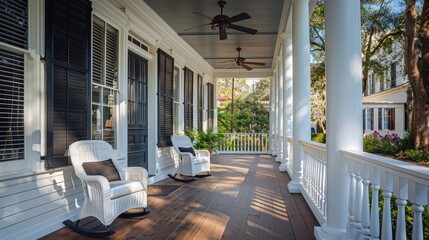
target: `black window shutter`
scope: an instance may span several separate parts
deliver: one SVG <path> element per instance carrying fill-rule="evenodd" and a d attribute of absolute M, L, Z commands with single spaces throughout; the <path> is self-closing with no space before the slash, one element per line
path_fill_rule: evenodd
<path fill-rule="evenodd" d="M 381 127 L 383 126 L 382 123 L 383 116 L 382 115 L 382 108 L 378 108 L 378 129 L 380 130 L 384 129 Z"/>
<path fill-rule="evenodd" d="M 209 83 L 207 85 L 208 104 L 208 114 L 207 118 L 208 124 L 208 129 L 209 129 L 213 130 L 214 124 L 214 88 L 213 84 Z"/>
<path fill-rule="evenodd" d="M 169 55 L 160 49 L 158 49 L 158 147 L 172 146 L 171 140 L 171 136 L 173 133 L 173 104 L 174 90 L 173 86 L 174 80 L 174 59 Z"/>
<path fill-rule="evenodd" d="M 91 26 L 91 2 L 88 0 L 46 0 L 46 54 L 47 76 L 47 145 L 46 168 L 54 168 L 68 165 L 68 161 L 67 150 L 69 145 L 74 142 L 80 140 L 90 139 L 90 48 Z"/>
<path fill-rule="evenodd" d="M 197 75 L 198 89 L 198 130 L 203 130 L 203 120 L 204 102 L 204 93 L 203 82 L 203 78 L 201 75 Z"/>
<path fill-rule="evenodd" d="M 193 71 L 185 67 L 184 72 L 184 114 L 185 126 L 185 130 L 192 130 L 193 128 Z"/>

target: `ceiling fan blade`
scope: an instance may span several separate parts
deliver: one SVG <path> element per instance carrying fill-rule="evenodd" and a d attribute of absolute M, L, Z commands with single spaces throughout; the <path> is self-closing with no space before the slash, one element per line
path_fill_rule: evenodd
<path fill-rule="evenodd" d="M 236 15 L 232 17 L 228 18 L 227 22 L 229 23 L 233 23 L 239 21 L 240 21 L 251 18 L 251 16 L 244 12 L 243 13 Z"/>
<path fill-rule="evenodd" d="M 214 19 L 202 13 L 198 12 L 192 12 L 192 13 L 200 16 L 206 18 L 210 20 L 212 20 Z"/>
<path fill-rule="evenodd" d="M 219 38 L 220 40 L 224 40 L 227 39 L 227 35 L 226 30 L 227 29 L 219 27 Z"/>
<path fill-rule="evenodd" d="M 229 28 L 244 32 L 254 35 L 258 32 L 257 31 L 256 29 L 253 29 L 237 25 L 233 24 L 229 24 L 228 26 Z"/>
<path fill-rule="evenodd" d="M 231 64 L 224 67 L 225 68 L 233 68 L 231 67 L 236 66 L 236 63 L 235 62 L 231 63 Z"/>
<path fill-rule="evenodd" d="M 184 31 L 188 31 L 193 29 L 196 28 L 204 26 L 211 25 L 211 23 L 207 23 L 209 24 L 204 24 L 192 27 L 184 30 Z"/>
<path fill-rule="evenodd" d="M 265 66 L 265 63 L 257 62 L 251 62 L 245 61 L 247 62 L 242 62 L 246 64 L 251 64 L 256 65 Z"/>
<path fill-rule="evenodd" d="M 248 70 L 249 71 L 253 69 L 253 68 L 247 65 L 242 63 L 240 66 Z"/>

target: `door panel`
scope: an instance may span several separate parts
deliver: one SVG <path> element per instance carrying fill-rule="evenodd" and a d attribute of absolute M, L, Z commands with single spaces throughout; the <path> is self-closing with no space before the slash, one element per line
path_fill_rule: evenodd
<path fill-rule="evenodd" d="M 129 64 L 128 71 L 128 166 L 141 166 L 147 169 L 148 167 L 147 151 L 148 147 L 147 138 L 148 131 L 147 116 L 147 60 L 129 51 L 128 64 Z"/>

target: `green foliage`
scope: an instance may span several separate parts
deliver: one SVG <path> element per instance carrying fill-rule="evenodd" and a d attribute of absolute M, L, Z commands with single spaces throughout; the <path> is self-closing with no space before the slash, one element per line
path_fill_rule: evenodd
<path fill-rule="evenodd" d="M 219 145 L 224 138 L 224 135 L 220 133 L 216 133 L 214 132 L 210 129 L 209 129 L 205 132 L 201 131 L 189 130 L 186 131 L 186 134 L 191 140 L 194 144 L 195 149 L 204 149 L 208 150 L 211 154 L 212 151 L 216 151 L 218 149 Z"/>
<path fill-rule="evenodd" d="M 363 140 L 363 146 L 365 152 L 376 153 L 381 153 L 390 155 L 394 156 L 400 153 L 405 150 L 407 146 L 408 140 L 407 138 L 403 139 L 399 138 L 398 134 L 390 133 L 386 134 L 383 138 L 376 130 L 372 135 L 365 136 Z"/>
<path fill-rule="evenodd" d="M 326 143 L 326 134 L 324 133 L 315 133 L 311 134 L 311 140 L 317 142 L 322 143 Z"/>
<path fill-rule="evenodd" d="M 416 162 L 428 162 L 429 160 L 429 152 L 425 152 L 421 150 L 417 150 L 409 149 L 397 154 L 398 159 L 399 158 L 404 158 L 409 159 Z"/>
<path fill-rule="evenodd" d="M 254 83 L 254 91 L 245 95 L 243 95 L 239 98 L 235 98 L 234 103 L 231 101 L 227 101 L 223 102 L 222 106 L 218 107 L 218 131 L 222 133 L 230 132 L 232 131 L 243 133 L 260 132 L 268 132 L 269 128 L 269 107 L 266 103 L 269 99 L 269 79 L 261 79 L 260 81 Z M 233 119 L 233 130 L 232 129 L 231 124 Z M 232 109 L 234 109 L 234 113 L 232 113 Z"/>

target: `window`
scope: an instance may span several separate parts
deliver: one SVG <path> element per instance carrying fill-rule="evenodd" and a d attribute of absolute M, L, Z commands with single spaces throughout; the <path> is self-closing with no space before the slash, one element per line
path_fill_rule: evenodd
<path fill-rule="evenodd" d="M 68 161 L 67 150 L 69 145 L 74 142 L 80 140 L 90 139 L 90 125 L 91 121 L 89 112 L 91 107 L 90 94 L 91 90 L 90 57 L 91 27 L 91 1 L 87 0 L 76 1 L 68 0 L 46 0 L 46 50 L 47 96 L 47 145 L 46 168 L 54 168 L 68 165 Z"/>
<path fill-rule="evenodd" d="M 379 108 L 379 129 L 382 130 L 395 130 L 395 109 L 393 108 Z"/>
<path fill-rule="evenodd" d="M 185 67 L 184 72 L 184 108 L 185 126 L 185 130 L 192 130 L 193 128 L 193 71 Z"/>
<path fill-rule="evenodd" d="M 203 129 L 203 122 L 204 104 L 204 91 L 203 82 L 203 78 L 201 75 L 197 75 L 198 93 L 198 130 L 202 131 Z"/>
<path fill-rule="evenodd" d="M 169 55 L 160 49 L 158 49 L 158 147 L 172 146 L 171 140 L 171 136 L 173 133 L 173 113 L 174 81 L 174 59 Z"/>
<path fill-rule="evenodd" d="M 181 100 L 180 92 L 181 88 L 180 87 L 180 70 L 177 66 L 174 69 L 174 79 L 173 88 L 174 93 L 173 110 L 173 133 L 177 135 L 180 131 L 180 119 L 181 113 L 180 115 L 181 109 L 181 103 L 180 98 Z"/>
<path fill-rule="evenodd" d="M 373 123 L 374 125 L 373 117 L 374 113 L 374 109 L 372 108 L 368 108 L 366 109 L 365 110 L 365 124 L 364 126 L 366 130 L 373 130 L 374 128 Z"/>
<path fill-rule="evenodd" d="M 119 42 L 118 35 L 118 30 L 105 22 L 96 16 L 93 16 L 93 37 L 92 72 L 92 109 L 91 113 L 92 125 L 92 139 L 108 141 L 115 149 L 116 147 L 116 131 L 115 122 L 116 124 L 115 114 L 117 102 L 116 102 L 118 90 L 118 48 Z"/>
<path fill-rule="evenodd" d="M 391 64 L 390 69 L 390 88 L 392 88 L 396 87 L 396 64 L 395 62 Z"/>
<path fill-rule="evenodd" d="M 14 1 L 0 1 L 0 35 L 0 42 L 8 44 L 23 50 L 21 51 L 13 51 L 0 48 L 0 129 L 0 161 L 19 160 L 24 160 L 24 79 L 25 73 L 24 64 L 25 58 L 23 52 L 28 49 L 28 4 L 27 0 L 16 0 Z"/>
<path fill-rule="evenodd" d="M 375 87 L 376 77 L 374 73 L 372 73 L 370 79 L 371 77 L 371 84 L 369 86 L 370 91 L 371 95 L 373 93 L 375 93 Z"/>
<path fill-rule="evenodd" d="M 214 126 L 214 85 L 210 83 L 207 84 L 208 103 L 208 112 L 207 116 L 208 128 L 209 129 L 213 130 Z"/>

